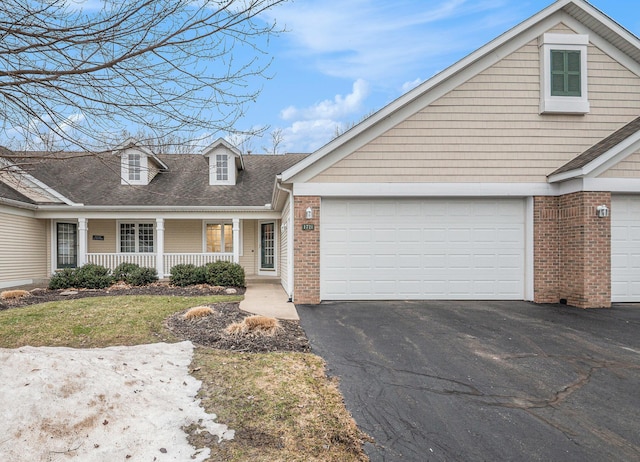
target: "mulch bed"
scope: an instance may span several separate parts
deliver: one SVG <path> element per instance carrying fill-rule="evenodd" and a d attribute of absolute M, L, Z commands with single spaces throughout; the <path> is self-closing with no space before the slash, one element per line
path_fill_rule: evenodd
<path fill-rule="evenodd" d="M 232 303 L 220 303 L 209 305 L 213 310 L 213 314 L 199 318 L 184 319 L 184 315 L 186 311 L 174 314 L 165 321 L 165 326 L 181 339 L 190 340 L 195 344 L 215 348 L 241 352 L 269 352 L 282 351 L 307 352 L 311 350 L 306 336 L 298 321 L 279 320 L 281 329 L 272 336 L 256 333 L 247 333 L 232 335 L 225 332 L 226 327 L 235 322 L 239 322 L 252 314 L 239 310 L 239 302 Z M 175 287 L 163 282 L 160 282 L 141 287 L 113 286 L 107 289 L 50 290 L 46 289 L 32 289 L 29 296 L 17 299 L 0 300 L 0 310 L 15 308 L 52 301 L 55 301 L 104 296 L 139 295 L 155 295 L 188 297 L 193 296 L 224 295 L 234 291 L 223 287 L 200 285 L 184 287 Z M 238 296 L 244 294 L 245 288 L 233 288 Z"/>
<path fill-rule="evenodd" d="M 239 309 L 239 303 L 218 303 L 210 306 L 214 312 L 207 316 L 187 319 L 183 316 L 187 310 L 173 315 L 166 320 L 166 327 L 179 337 L 200 345 L 215 348 L 243 352 L 268 352 L 283 351 L 306 352 L 310 351 L 309 343 L 305 333 L 297 321 L 279 320 L 281 328 L 271 336 L 260 333 L 229 334 L 225 330 L 229 325 L 235 322 L 240 322 L 250 314 Z"/>

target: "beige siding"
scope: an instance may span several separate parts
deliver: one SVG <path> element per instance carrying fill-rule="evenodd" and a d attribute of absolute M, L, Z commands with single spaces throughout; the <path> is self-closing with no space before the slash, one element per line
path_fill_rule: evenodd
<path fill-rule="evenodd" d="M 635 118 L 640 112 L 640 78 L 594 46 L 589 45 L 588 64 L 590 113 L 586 115 L 539 115 L 540 92 L 539 49 L 535 40 L 476 76 L 317 176 L 312 181 L 325 182 L 544 182 L 548 174 Z M 554 31 L 568 31 L 563 25 Z"/>
<path fill-rule="evenodd" d="M 640 178 L 640 151 L 633 154 L 609 169 L 600 175 L 601 178 Z"/>
<path fill-rule="evenodd" d="M 116 235 L 117 229 L 116 221 L 112 220 L 90 219 L 88 222 L 88 235 L 87 240 L 88 253 L 112 253 L 117 252 L 117 239 Z M 94 235 L 99 236 L 103 236 L 105 240 L 93 240 Z"/>
<path fill-rule="evenodd" d="M 48 278 L 47 249 L 48 238 L 47 228 L 47 221 L 33 218 L 19 211 L 14 212 L 8 209 L 0 211 L 0 287 L 8 287 L 13 282 L 23 283 L 27 281 L 42 280 Z"/>
<path fill-rule="evenodd" d="M 257 235 L 256 231 L 257 227 L 257 221 L 253 220 L 243 220 L 241 225 L 242 227 L 243 247 L 243 251 L 240 257 L 240 264 L 245 270 L 245 275 L 253 275 L 257 274 Z"/>
<path fill-rule="evenodd" d="M 203 222 L 200 220 L 165 220 L 165 238 L 164 249 L 166 253 L 201 253 L 203 250 Z"/>

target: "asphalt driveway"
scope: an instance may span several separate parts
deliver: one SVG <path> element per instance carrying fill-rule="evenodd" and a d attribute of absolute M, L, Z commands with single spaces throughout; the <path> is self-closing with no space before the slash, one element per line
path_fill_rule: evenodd
<path fill-rule="evenodd" d="M 610 310 L 582 310 L 560 305 L 537 305 L 525 302 L 330 302 L 315 306 L 296 306 L 314 351 L 327 361 L 330 375 L 337 376 L 348 408 L 361 428 L 376 440 L 365 448 L 372 461 L 640 461 L 640 305 L 619 305 Z"/>

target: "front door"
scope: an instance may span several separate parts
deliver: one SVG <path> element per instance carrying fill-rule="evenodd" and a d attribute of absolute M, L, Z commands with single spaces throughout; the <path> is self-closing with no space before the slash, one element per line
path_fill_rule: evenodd
<path fill-rule="evenodd" d="M 261 223 L 260 228 L 261 243 L 260 256 L 260 270 L 275 270 L 275 223 L 271 222 L 266 223 Z"/>
<path fill-rule="evenodd" d="M 77 267 L 77 224 L 73 223 L 57 223 L 56 235 L 57 237 L 57 268 L 73 268 Z"/>

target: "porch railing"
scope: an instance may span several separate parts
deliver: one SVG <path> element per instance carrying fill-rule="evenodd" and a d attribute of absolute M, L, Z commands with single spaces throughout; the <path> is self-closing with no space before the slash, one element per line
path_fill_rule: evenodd
<path fill-rule="evenodd" d="M 138 264 L 139 266 L 146 267 L 158 268 L 156 254 L 130 253 L 87 253 L 87 263 L 92 263 L 100 265 L 113 270 L 120 264 L 124 262 Z M 164 274 L 159 274 L 160 277 L 168 277 L 170 271 L 175 265 L 182 264 L 192 264 L 196 266 L 201 266 L 213 262 L 222 260 L 223 261 L 233 262 L 233 253 L 165 253 L 162 258 Z"/>
<path fill-rule="evenodd" d="M 164 267 L 166 274 L 169 274 L 172 267 L 179 264 L 192 264 L 196 266 L 202 266 L 208 263 L 223 260 L 221 261 L 233 262 L 233 253 L 164 253 Z"/>
<path fill-rule="evenodd" d="M 91 263 L 103 266 L 112 270 L 116 268 L 120 264 L 125 262 L 137 264 L 142 267 L 149 267 L 156 268 L 156 254 L 140 253 L 87 253 L 87 263 Z"/>

